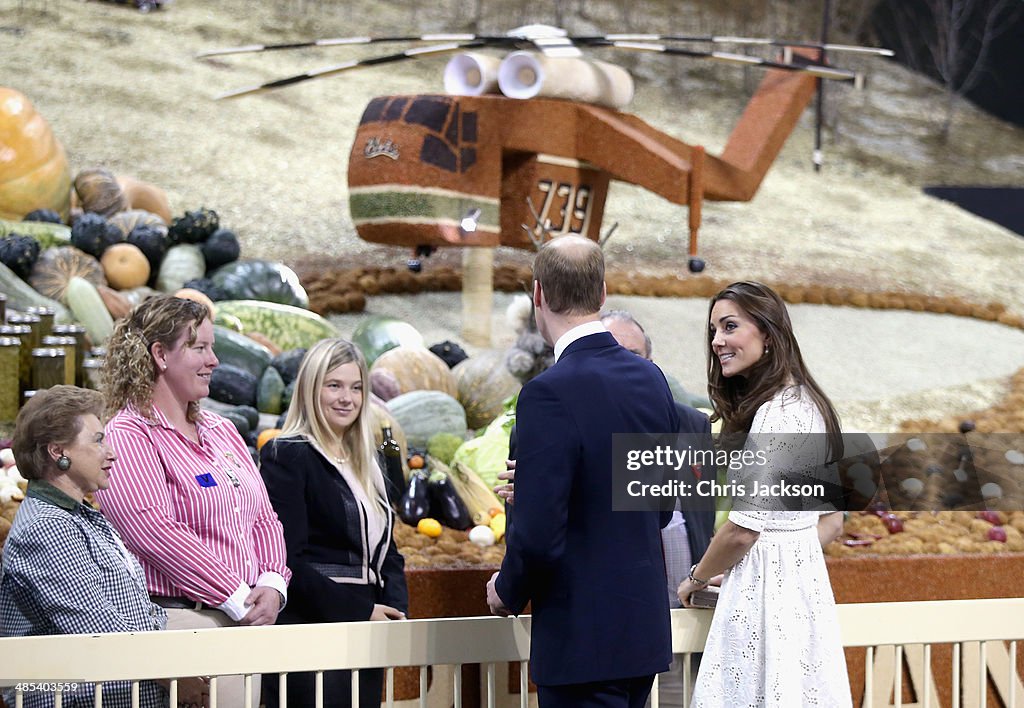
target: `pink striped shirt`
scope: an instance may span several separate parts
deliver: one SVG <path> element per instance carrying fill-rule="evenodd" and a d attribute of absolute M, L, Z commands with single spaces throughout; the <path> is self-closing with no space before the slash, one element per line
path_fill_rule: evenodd
<path fill-rule="evenodd" d="M 186 438 L 153 406 L 154 420 L 147 419 L 131 406 L 119 412 L 105 425 L 106 439 L 118 457 L 111 471 L 110 487 L 95 494 L 103 512 L 141 563 L 151 595 L 183 596 L 217 607 L 237 621 L 248 611 L 243 602 L 253 586 L 270 586 L 285 595 L 291 572 L 286 566 L 286 552 L 282 526 L 272 508 L 263 482 L 245 444 L 230 420 L 204 410 L 196 424 L 200 445 Z"/>

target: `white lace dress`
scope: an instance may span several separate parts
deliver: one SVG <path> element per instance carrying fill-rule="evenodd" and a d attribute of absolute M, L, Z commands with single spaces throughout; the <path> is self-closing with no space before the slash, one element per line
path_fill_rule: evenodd
<path fill-rule="evenodd" d="M 692 704 L 693 708 L 741 708 L 761 706 L 768 708 L 798 708 L 806 705 L 833 708 L 851 707 L 851 695 L 833 595 L 816 529 L 820 511 L 736 511 L 728 516 L 733 523 L 761 533 L 751 550 L 726 574 L 701 663 Z M 778 395 L 758 409 L 750 431 L 779 444 L 800 447 L 802 433 L 825 433 L 824 422 L 815 404 L 796 387 Z M 807 454 L 820 454 L 820 446 L 808 442 Z"/>

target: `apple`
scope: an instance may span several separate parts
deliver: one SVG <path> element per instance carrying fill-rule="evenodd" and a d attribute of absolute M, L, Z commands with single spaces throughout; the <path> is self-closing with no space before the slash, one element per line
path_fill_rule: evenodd
<path fill-rule="evenodd" d="M 902 520 L 894 514 L 889 513 L 882 517 L 883 523 L 891 535 L 892 534 L 902 532 L 904 528 Z"/>
<path fill-rule="evenodd" d="M 1007 540 L 1007 535 L 1005 529 L 1001 526 L 994 526 L 988 530 L 988 536 L 989 540 L 1001 542 L 1005 543 Z"/>

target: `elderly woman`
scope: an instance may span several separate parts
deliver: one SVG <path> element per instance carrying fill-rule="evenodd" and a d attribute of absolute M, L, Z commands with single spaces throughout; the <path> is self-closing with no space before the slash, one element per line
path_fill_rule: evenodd
<path fill-rule="evenodd" d="M 291 602 L 280 618 L 286 624 L 402 619 L 409 603 L 403 561 L 393 540 L 394 513 L 387 501 L 384 478 L 377 460 L 370 420 L 369 377 L 364 357 L 355 345 L 343 339 L 325 339 L 310 347 L 298 371 L 295 390 L 281 435 L 261 449 L 261 469 L 273 504 L 284 525 L 289 567 L 294 571 Z M 324 708 L 347 708 L 351 707 L 351 674 L 347 671 L 333 671 L 323 673 Z M 312 673 L 295 673 L 288 676 L 287 705 L 305 706 L 314 705 L 315 685 Z M 377 669 L 360 671 L 359 707 L 380 706 L 384 672 Z M 277 680 L 263 682 L 267 708 L 286 705 L 279 695 Z"/>
<path fill-rule="evenodd" d="M 94 391 L 68 386 L 57 386 L 37 393 L 18 414 L 12 447 L 22 475 L 29 480 L 27 495 L 19 509 L 3 549 L 0 583 L 0 636 L 16 636 L 154 631 L 164 628 L 167 620 L 163 609 L 150 601 L 141 567 L 103 516 L 85 501 L 85 496 L 109 486 L 111 465 L 117 460 L 107 443 L 99 418 L 103 398 Z M 154 681 L 140 682 L 140 706 L 155 708 L 168 705 L 167 691 Z M 131 694 L 129 682 L 110 682 L 103 685 L 103 705 L 129 705 Z M 80 683 L 72 692 L 63 696 L 63 706 L 93 706 L 94 686 Z M 179 684 L 179 695 L 185 703 L 200 703 L 202 684 L 195 680 Z M 53 706 L 55 697 L 42 691 L 24 694 L 24 707 Z M 15 705 L 12 690 L 4 697 L 8 705 Z"/>
<path fill-rule="evenodd" d="M 153 601 L 167 609 L 168 629 L 189 629 L 274 624 L 285 601 L 289 574 L 282 528 L 245 443 L 230 420 L 199 408 L 199 401 L 208 395 L 211 374 L 219 362 L 213 351 L 214 333 L 207 307 L 194 301 L 159 295 L 140 303 L 116 327 L 109 341 L 104 373 L 107 413 L 113 415 L 105 427 L 110 444 L 118 451 L 109 488 L 96 494 L 104 514 L 121 533 L 129 549 L 139 557 Z M 238 676 L 218 680 L 218 705 L 239 706 L 244 704 L 244 681 Z M 259 680 L 254 681 L 253 705 L 259 705 Z"/>

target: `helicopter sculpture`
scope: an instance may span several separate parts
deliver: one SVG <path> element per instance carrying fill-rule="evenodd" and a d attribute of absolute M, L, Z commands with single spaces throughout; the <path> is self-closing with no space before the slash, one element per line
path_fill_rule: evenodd
<path fill-rule="evenodd" d="M 689 270 L 704 270 L 696 249 L 703 201 L 750 201 L 812 96 L 820 78 L 862 84 L 862 75 L 825 65 L 825 51 L 892 55 L 889 50 L 833 44 L 818 44 L 735 37 L 693 37 L 670 35 L 569 36 L 563 29 L 532 24 L 497 36 L 452 34 L 411 37 L 354 37 L 209 50 L 200 57 L 285 49 L 399 42 L 431 43 L 397 53 L 342 63 L 224 94 L 217 98 L 232 98 L 267 91 L 351 70 L 434 55 L 460 53 L 445 67 L 445 94 L 374 97 L 363 113 L 351 150 L 348 170 L 350 210 L 358 235 L 366 241 L 414 248 L 413 266 L 439 246 L 536 248 L 544 239 L 573 232 L 600 241 L 605 202 L 612 179 L 638 185 L 689 209 Z M 638 117 L 622 111 L 633 96 L 632 78 L 623 68 L 584 57 L 582 50 L 601 47 L 700 58 L 768 69 L 719 156 L 660 132 Z M 677 45 L 686 42 L 774 45 L 786 52 L 779 61 L 717 51 L 698 51 Z M 473 51 L 480 48 L 512 51 L 502 60 Z"/>

